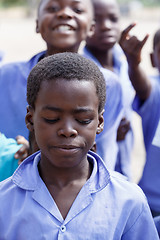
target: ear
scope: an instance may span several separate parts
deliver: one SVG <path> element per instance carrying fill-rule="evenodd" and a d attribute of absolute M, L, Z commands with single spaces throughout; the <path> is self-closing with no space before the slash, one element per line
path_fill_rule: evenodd
<path fill-rule="evenodd" d="M 150 58 L 152 67 L 156 67 L 154 59 L 154 54 L 152 53 L 154 52 L 150 53 Z"/>
<path fill-rule="evenodd" d="M 36 33 L 39 33 L 39 28 L 38 19 L 36 19 Z"/>
<path fill-rule="evenodd" d="M 89 31 L 87 35 L 87 37 L 92 37 L 94 35 L 95 29 L 95 21 L 93 19 L 89 30 Z"/>
<path fill-rule="evenodd" d="M 99 123 L 98 124 L 96 133 L 99 134 L 103 131 L 104 125 L 104 119 L 103 115 L 104 113 L 104 109 L 99 115 Z"/>
<path fill-rule="evenodd" d="M 26 125 L 30 132 L 34 131 L 33 116 L 34 110 L 31 106 L 27 106 L 27 115 L 26 113 L 25 121 Z"/>

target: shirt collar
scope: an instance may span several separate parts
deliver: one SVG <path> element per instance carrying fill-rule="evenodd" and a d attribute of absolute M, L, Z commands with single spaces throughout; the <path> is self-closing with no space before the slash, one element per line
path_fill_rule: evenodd
<path fill-rule="evenodd" d="M 26 190 L 32 190 L 32 191 L 36 190 L 39 186 L 41 184 L 42 180 L 39 174 L 38 167 L 38 161 L 39 163 L 41 157 L 41 153 L 39 151 L 30 156 L 25 160 L 24 160 L 14 173 L 12 177 L 12 181 L 19 187 Z M 90 177 L 86 183 L 86 185 L 88 185 L 90 193 L 93 193 L 99 191 L 105 187 L 110 181 L 110 175 L 103 161 L 97 154 L 92 152 L 93 151 L 89 151 L 87 157 L 88 155 L 88 159 L 93 165 L 93 169 L 92 173 Z"/>

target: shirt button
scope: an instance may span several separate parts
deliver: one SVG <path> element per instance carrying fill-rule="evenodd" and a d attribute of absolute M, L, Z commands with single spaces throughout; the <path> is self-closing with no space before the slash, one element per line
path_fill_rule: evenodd
<path fill-rule="evenodd" d="M 65 226 L 61 226 L 61 228 L 60 228 L 62 232 L 65 232 L 66 231 L 66 227 Z"/>

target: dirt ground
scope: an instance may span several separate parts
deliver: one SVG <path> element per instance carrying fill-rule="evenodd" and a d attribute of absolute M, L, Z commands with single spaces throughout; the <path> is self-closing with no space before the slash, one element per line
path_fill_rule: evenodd
<path fill-rule="evenodd" d="M 22 8 L 14 8 L 16 9 L 4 10 L 6 11 L 0 9 L 0 49 L 5 52 L 5 62 L 8 62 L 22 60 L 27 60 L 32 56 L 40 51 L 45 49 L 45 45 L 39 34 L 36 34 L 35 29 L 35 25 L 36 14 L 32 17 L 28 18 Z M 160 9 L 154 9 L 146 10 L 144 9 L 135 11 L 128 17 L 122 17 L 121 22 L 122 29 L 128 26 L 132 22 L 137 22 L 134 32 L 139 38 L 143 38 L 147 33 L 151 34 L 143 50 L 143 59 L 142 66 L 146 69 L 148 74 L 154 74 L 155 70 L 151 68 L 150 62 L 149 55 L 152 49 L 152 40 L 154 32 L 160 27 Z M 135 142 L 133 151 L 132 156 L 132 176 L 134 182 L 138 182 L 141 175 L 145 160 L 145 153 L 142 134 L 141 125 L 141 121 L 140 117 L 136 114 L 134 114 L 134 118 L 133 125 L 135 137 Z"/>

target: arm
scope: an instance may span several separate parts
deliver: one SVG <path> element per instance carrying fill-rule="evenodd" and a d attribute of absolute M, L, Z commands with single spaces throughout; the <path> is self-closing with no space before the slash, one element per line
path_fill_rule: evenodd
<path fill-rule="evenodd" d="M 151 85 L 150 81 L 147 76 L 143 70 L 140 66 L 141 60 L 141 51 L 149 36 L 148 34 L 146 35 L 142 41 L 141 41 L 135 36 L 131 36 L 129 33 L 131 30 L 136 24 L 134 23 L 130 25 L 124 30 L 122 32 L 119 43 L 123 50 L 126 56 L 128 63 L 128 67 L 129 67 L 128 71 L 130 79 L 135 90 L 139 98 L 144 101 L 149 97 L 151 90 Z"/>

